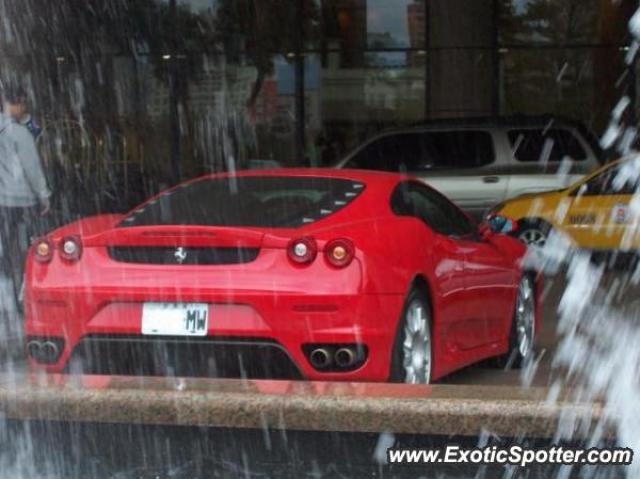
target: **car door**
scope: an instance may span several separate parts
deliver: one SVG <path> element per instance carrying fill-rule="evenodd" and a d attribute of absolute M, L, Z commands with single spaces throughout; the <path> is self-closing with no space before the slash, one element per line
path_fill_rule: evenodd
<path fill-rule="evenodd" d="M 567 193 L 568 208 L 562 223 L 564 230 L 579 244 L 583 247 L 593 249 L 616 249 L 622 246 L 638 248 L 638 241 L 629 235 L 634 229 L 630 227 L 633 219 L 630 213 L 629 204 L 636 190 L 636 182 L 615 181 L 622 166 L 617 165 L 607 169 L 594 176 Z"/>
<path fill-rule="evenodd" d="M 482 335 L 484 344 L 506 340 L 514 311 L 514 292 L 517 282 L 512 261 L 505 256 L 491 238 L 483 239 L 477 235 L 469 235 L 459 240 L 465 250 L 465 299 L 468 310 L 468 323 L 473 324 L 483 324 L 485 328 Z"/>
<path fill-rule="evenodd" d="M 462 302 L 455 307 L 456 316 L 449 321 L 446 340 L 450 349 L 467 350 L 495 341 L 497 325 L 504 323 L 506 317 L 510 318 L 511 298 L 514 280 L 512 270 L 507 261 L 492 244 L 482 241 L 477 235 L 477 229 L 474 223 L 452 203 L 439 193 L 425 186 L 414 184 L 412 190 L 417 213 L 437 235 L 437 240 L 433 246 L 439 262 L 436 266 L 436 276 L 440 282 L 455 278 L 457 287 L 463 287 L 462 291 L 456 291 L 455 300 Z M 455 263 L 449 264 L 453 256 Z"/>

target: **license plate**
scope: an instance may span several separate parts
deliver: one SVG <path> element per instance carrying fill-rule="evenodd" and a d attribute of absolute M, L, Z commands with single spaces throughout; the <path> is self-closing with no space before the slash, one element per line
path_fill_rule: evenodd
<path fill-rule="evenodd" d="M 192 336 L 206 336 L 208 331 L 209 305 L 205 303 L 162 303 L 151 302 L 143 304 L 142 321 L 142 334 L 147 335 Z"/>

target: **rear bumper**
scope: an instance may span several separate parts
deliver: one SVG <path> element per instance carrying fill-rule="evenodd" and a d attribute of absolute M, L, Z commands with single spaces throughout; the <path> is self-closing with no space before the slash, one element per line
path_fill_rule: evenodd
<path fill-rule="evenodd" d="M 61 338 L 64 342 L 59 359 L 52 364 L 40 364 L 31 359 L 33 369 L 56 372 L 68 371 L 73 359 L 89 356 L 105 365 L 115 358 L 128 354 L 133 362 L 157 359 L 158 351 L 180 363 L 182 367 L 163 372 L 189 376 L 209 375 L 212 370 L 197 375 L 195 369 L 198 358 L 220 355 L 228 358 L 245 356 L 233 353 L 234 348 L 258 350 L 257 361 L 290 364 L 271 368 L 258 368 L 254 377 L 262 377 L 261 371 L 277 377 L 283 376 L 316 379 L 362 381 L 383 381 L 388 378 L 391 350 L 404 298 L 400 295 L 330 294 L 321 295 L 272 293 L 252 294 L 228 291 L 224 295 L 200 291 L 180 295 L 158 292 L 139 301 L 96 289 L 88 291 L 36 290 L 27 292 L 25 336 L 43 338 Z M 141 334 L 142 303 L 150 300 L 172 302 L 207 302 L 210 306 L 209 330 L 205 339 L 148 337 Z M 358 344 L 366 346 L 368 353 L 366 361 L 356 370 L 345 372 L 321 372 L 312 367 L 303 349 L 306 344 Z M 131 370 L 143 374 L 162 374 L 163 368 L 149 369 L 141 363 Z"/>
<path fill-rule="evenodd" d="M 284 348 L 275 341 L 268 340 L 233 338 L 202 338 L 148 337 L 116 335 L 90 335 L 83 338 L 75 347 L 65 367 L 65 372 L 89 374 L 110 375 L 206 377 L 264 379 L 302 379 L 302 374 Z"/>

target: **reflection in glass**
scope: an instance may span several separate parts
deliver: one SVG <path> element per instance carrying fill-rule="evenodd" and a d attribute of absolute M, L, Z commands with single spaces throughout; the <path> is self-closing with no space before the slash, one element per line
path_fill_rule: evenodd
<path fill-rule="evenodd" d="M 414 48 L 423 48 L 425 36 L 425 0 L 321 0 L 324 26 L 323 40 L 328 48 L 338 48 L 349 51 L 367 48 L 373 49 Z"/>
<path fill-rule="evenodd" d="M 500 36 L 500 42 L 504 44 L 517 43 L 546 43 L 551 44 L 592 43 L 597 33 L 598 25 L 599 3 L 606 3 L 595 0 L 500 0 L 499 6 Z"/>
<path fill-rule="evenodd" d="M 587 124 L 593 124 L 597 113 L 609 108 L 609 105 L 603 104 L 602 93 L 603 85 L 597 92 L 594 88 L 594 52 L 588 49 L 510 49 L 501 54 L 501 69 L 503 77 L 502 110 L 507 114 L 525 112 L 532 114 L 556 113 L 575 118 L 581 118 Z M 609 58 L 614 59 L 621 54 L 615 50 L 609 52 Z"/>
<path fill-rule="evenodd" d="M 309 158 L 313 164 L 325 165 L 334 162 L 371 135 L 381 129 L 419 121 L 423 118 L 425 101 L 425 68 L 404 52 L 368 51 L 362 55 L 362 64 L 358 67 L 346 67 L 341 52 L 328 52 L 323 58 L 311 54 L 305 64 L 305 76 L 307 87 L 305 100 L 311 105 L 306 126 Z"/>

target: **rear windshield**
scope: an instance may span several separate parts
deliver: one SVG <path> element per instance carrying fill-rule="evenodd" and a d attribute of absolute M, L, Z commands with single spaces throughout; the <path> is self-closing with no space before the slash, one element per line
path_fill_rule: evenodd
<path fill-rule="evenodd" d="M 291 228 L 311 223 L 328 216 L 343 208 L 355 199 L 364 189 L 365 185 L 360 182 L 343 179 L 316 177 L 288 177 L 256 176 L 255 177 L 211 178 L 188 183 L 165 193 L 134 211 L 121 222 L 120 226 L 171 225 L 243 226 L 250 227 L 276 227 Z"/>

